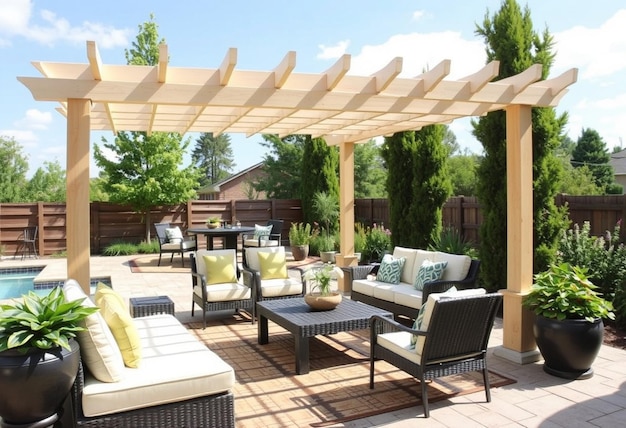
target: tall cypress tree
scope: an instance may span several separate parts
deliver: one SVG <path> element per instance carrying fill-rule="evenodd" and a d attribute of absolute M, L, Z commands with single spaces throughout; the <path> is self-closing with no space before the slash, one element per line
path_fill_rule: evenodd
<path fill-rule="evenodd" d="M 327 145 L 324 139 L 320 138 L 312 138 L 306 135 L 302 161 L 301 197 L 304 221 L 311 223 L 317 220 L 314 217 L 313 203 L 314 195 L 319 192 L 327 193 L 338 201 L 339 195 L 338 163 L 339 159 L 338 152 L 336 147 L 332 147 Z"/>
<path fill-rule="evenodd" d="M 572 153 L 571 165 L 577 168 L 587 166 L 593 175 L 595 183 L 599 188 L 605 191 L 614 180 L 613 168 L 609 163 L 610 157 L 604 141 L 596 130 L 588 128 L 582 130 L 581 136 L 578 139 L 575 147 Z"/>
<path fill-rule="evenodd" d="M 484 219 L 481 229 L 481 257 L 482 261 L 481 276 L 487 288 L 496 289 L 506 286 L 506 113 L 497 110 L 473 122 L 474 134 L 484 147 L 485 155 L 478 169 L 479 182 L 477 191 L 483 212 Z M 566 213 L 556 207 L 554 199 L 563 169 L 554 154 L 563 136 L 563 128 L 567 121 L 566 113 L 557 118 L 554 108 L 532 108 L 533 133 L 533 172 L 534 208 L 535 272 L 542 270 L 554 260 L 558 235 L 561 229 L 566 226 Z M 553 39 L 546 29 L 541 36 L 534 32 L 528 6 L 522 11 L 515 0 L 503 0 L 500 10 L 491 18 L 486 14 L 482 27 L 477 26 L 476 33 L 484 38 L 486 45 L 487 61 L 500 60 L 499 80 L 519 73 L 536 63 L 543 64 L 542 77 L 547 77 L 555 56 L 552 51 Z"/>
<path fill-rule="evenodd" d="M 448 149 L 443 143 L 447 128 L 442 125 L 432 125 L 415 132 L 416 145 L 413 160 L 414 164 L 413 169 L 412 201 L 409 210 L 409 217 L 413 224 L 411 229 L 406 230 L 411 238 L 412 247 L 427 248 L 437 240 L 442 230 L 442 213 L 443 205 L 452 193 L 452 185 L 447 169 Z"/>

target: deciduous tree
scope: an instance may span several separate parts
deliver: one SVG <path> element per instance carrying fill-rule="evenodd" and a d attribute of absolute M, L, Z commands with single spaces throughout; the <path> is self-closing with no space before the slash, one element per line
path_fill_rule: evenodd
<path fill-rule="evenodd" d="M 263 157 L 263 169 L 265 176 L 258 179 L 254 187 L 259 191 L 264 191 L 269 199 L 298 199 L 300 195 L 301 183 L 302 163 L 305 140 L 306 136 L 302 135 L 291 135 L 281 139 L 277 135 L 263 134 L 263 141 L 259 143 L 271 151 Z"/>
<path fill-rule="evenodd" d="M 24 194 L 27 181 L 26 176 L 28 169 L 28 165 L 27 156 L 22 153 L 22 146 L 10 137 L 0 136 L 0 202 L 10 203 L 23 201 Z"/>

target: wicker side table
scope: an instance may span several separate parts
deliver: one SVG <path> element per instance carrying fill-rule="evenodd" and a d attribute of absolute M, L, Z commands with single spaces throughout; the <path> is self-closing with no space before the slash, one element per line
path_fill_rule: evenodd
<path fill-rule="evenodd" d="M 173 315 L 175 314 L 174 303 L 168 296 L 149 296 L 145 297 L 129 298 L 129 309 L 132 317 L 140 317 L 163 313 Z"/>

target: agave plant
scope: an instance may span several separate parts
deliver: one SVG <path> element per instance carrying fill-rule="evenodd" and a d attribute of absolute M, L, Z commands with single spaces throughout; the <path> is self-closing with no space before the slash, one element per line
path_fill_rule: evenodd
<path fill-rule="evenodd" d="M 0 305 L 0 352 L 11 349 L 26 353 L 33 348 L 45 350 L 61 347 L 70 350 L 69 340 L 75 337 L 77 332 L 85 330 L 80 326 L 79 322 L 91 314 L 97 311 L 98 307 L 84 307 L 81 300 L 69 302 L 65 301 L 63 290 L 59 287 L 55 287 L 48 295 L 40 296 L 31 291 L 20 300 L 16 300 L 14 303 Z"/>

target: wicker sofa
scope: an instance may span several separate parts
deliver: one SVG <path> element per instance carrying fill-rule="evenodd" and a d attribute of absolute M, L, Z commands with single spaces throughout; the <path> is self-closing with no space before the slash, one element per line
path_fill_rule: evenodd
<path fill-rule="evenodd" d="M 375 266 L 371 265 L 352 266 L 344 270 L 350 275 L 348 279 L 351 283 L 351 299 L 369 304 L 392 312 L 396 317 L 400 315 L 411 318 L 415 318 L 423 302 L 427 300 L 429 294 L 443 292 L 454 286 L 459 290 L 464 289 L 475 288 L 480 266 L 480 261 L 464 255 L 459 255 L 401 247 L 395 247 L 392 254 L 394 258 L 406 258 L 402 271 L 400 282 L 396 284 L 379 281 L 372 273 Z M 448 265 L 444 270 L 441 279 L 426 283 L 421 291 L 417 290 L 414 285 L 415 278 L 425 259 L 432 262 L 447 261 Z"/>
<path fill-rule="evenodd" d="M 137 330 L 141 346 L 141 360 L 137 367 L 123 366 L 106 370 L 115 378 L 103 380 L 102 368 L 93 362 L 92 357 L 83 353 L 90 348 L 86 335 L 94 336 L 100 334 L 91 327 L 77 337 L 81 347 L 81 365 L 71 393 L 73 426 L 102 427 L 235 427 L 233 387 L 235 380 L 234 369 L 191 334 L 173 315 L 158 314 L 130 319 Z M 115 354 L 101 352 L 105 364 L 115 365 Z M 68 300 L 75 300 L 78 294 L 75 290 L 65 295 Z"/>

